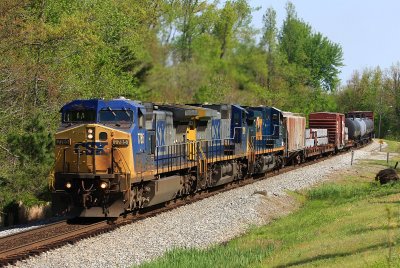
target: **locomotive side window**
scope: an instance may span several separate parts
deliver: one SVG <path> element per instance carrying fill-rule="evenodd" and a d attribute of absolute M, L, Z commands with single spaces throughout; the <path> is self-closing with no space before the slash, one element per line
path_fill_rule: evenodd
<path fill-rule="evenodd" d="M 67 111 L 64 113 L 63 122 L 94 122 L 96 119 L 96 112 L 93 110 L 82 110 L 78 111 Z"/>
<path fill-rule="evenodd" d="M 142 113 L 142 112 L 139 111 L 138 114 L 139 128 L 144 128 L 145 126 L 145 119 Z"/>
<path fill-rule="evenodd" d="M 233 118 L 235 125 L 239 125 L 240 121 L 240 115 L 238 113 L 234 113 Z"/>
<path fill-rule="evenodd" d="M 130 110 L 115 110 L 109 109 L 107 110 L 101 110 L 99 114 L 99 121 L 102 122 L 117 122 L 132 123 L 133 121 L 133 112 Z"/>

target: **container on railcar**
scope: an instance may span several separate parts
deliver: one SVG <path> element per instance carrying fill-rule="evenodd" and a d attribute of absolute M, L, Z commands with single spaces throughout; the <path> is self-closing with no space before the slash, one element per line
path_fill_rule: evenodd
<path fill-rule="evenodd" d="M 310 129 L 306 129 L 305 134 L 305 147 L 308 148 L 317 146 L 321 146 L 328 145 L 329 141 L 328 140 L 328 133 L 327 129 L 320 129 L 312 128 Z"/>

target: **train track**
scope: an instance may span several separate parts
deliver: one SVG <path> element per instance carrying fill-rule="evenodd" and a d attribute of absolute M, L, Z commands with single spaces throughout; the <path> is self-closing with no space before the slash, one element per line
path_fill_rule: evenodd
<path fill-rule="evenodd" d="M 281 169 L 277 172 L 269 172 L 265 174 L 251 177 L 243 180 L 233 182 L 224 186 L 214 188 L 213 190 L 206 190 L 190 196 L 170 201 L 165 204 L 156 206 L 149 209 L 145 209 L 133 215 L 118 218 L 111 222 L 106 220 L 102 220 L 97 222 L 86 222 L 66 220 L 50 224 L 44 226 L 3 237 L 0 237 L 0 268 L 42 253 L 68 244 L 73 244 L 83 239 L 99 235 L 108 232 L 125 225 L 174 209 L 183 205 L 187 205 L 223 192 L 247 185 L 264 178 L 271 177 L 288 172 L 307 166 L 312 165 L 329 158 L 329 156 L 293 166 L 288 166 Z M 339 152 L 336 156 L 346 153 L 347 152 Z"/>

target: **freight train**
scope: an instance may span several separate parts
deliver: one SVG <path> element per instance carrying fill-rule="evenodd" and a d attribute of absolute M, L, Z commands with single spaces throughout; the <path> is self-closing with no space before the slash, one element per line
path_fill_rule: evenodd
<path fill-rule="evenodd" d="M 54 213 L 85 217 L 117 217 L 125 213 L 135 211 L 194 193 L 206 189 L 226 184 L 256 174 L 261 174 L 287 165 L 300 163 L 308 159 L 334 153 L 370 141 L 373 134 L 373 112 L 350 112 L 345 115 L 338 113 L 313 113 L 309 115 L 309 128 L 306 129 L 306 118 L 301 115 L 282 111 L 273 107 L 259 106 L 255 107 L 230 104 L 201 104 L 179 105 L 147 103 L 120 98 L 106 101 L 101 99 L 74 100 L 61 108 L 61 125 L 56 134 L 55 145 L 55 169 L 54 178 L 51 183 L 52 191 L 52 204 Z"/>

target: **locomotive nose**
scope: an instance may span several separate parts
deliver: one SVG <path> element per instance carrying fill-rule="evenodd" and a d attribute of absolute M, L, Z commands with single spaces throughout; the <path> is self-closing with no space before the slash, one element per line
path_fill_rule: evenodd
<path fill-rule="evenodd" d="M 56 169 L 67 173 L 111 173 L 111 160 L 110 156 L 111 152 L 111 145 L 109 138 L 112 134 L 110 130 L 108 130 L 101 126 L 93 124 L 83 125 L 76 128 L 60 132 L 56 134 L 56 150 L 57 164 Z"/>
<path fill-rule="evenodd" d="M 56 158 L 56 170 L 60 172 L 69 173 L 82 173 L 109 174 L 121 172 L 128 163 L 124 163 L 130 160 L 130 133 L 117 130 L 98 124 L 87 124 L 74 128 L 56 133 L 56 146 L 55 150 Z"/>

